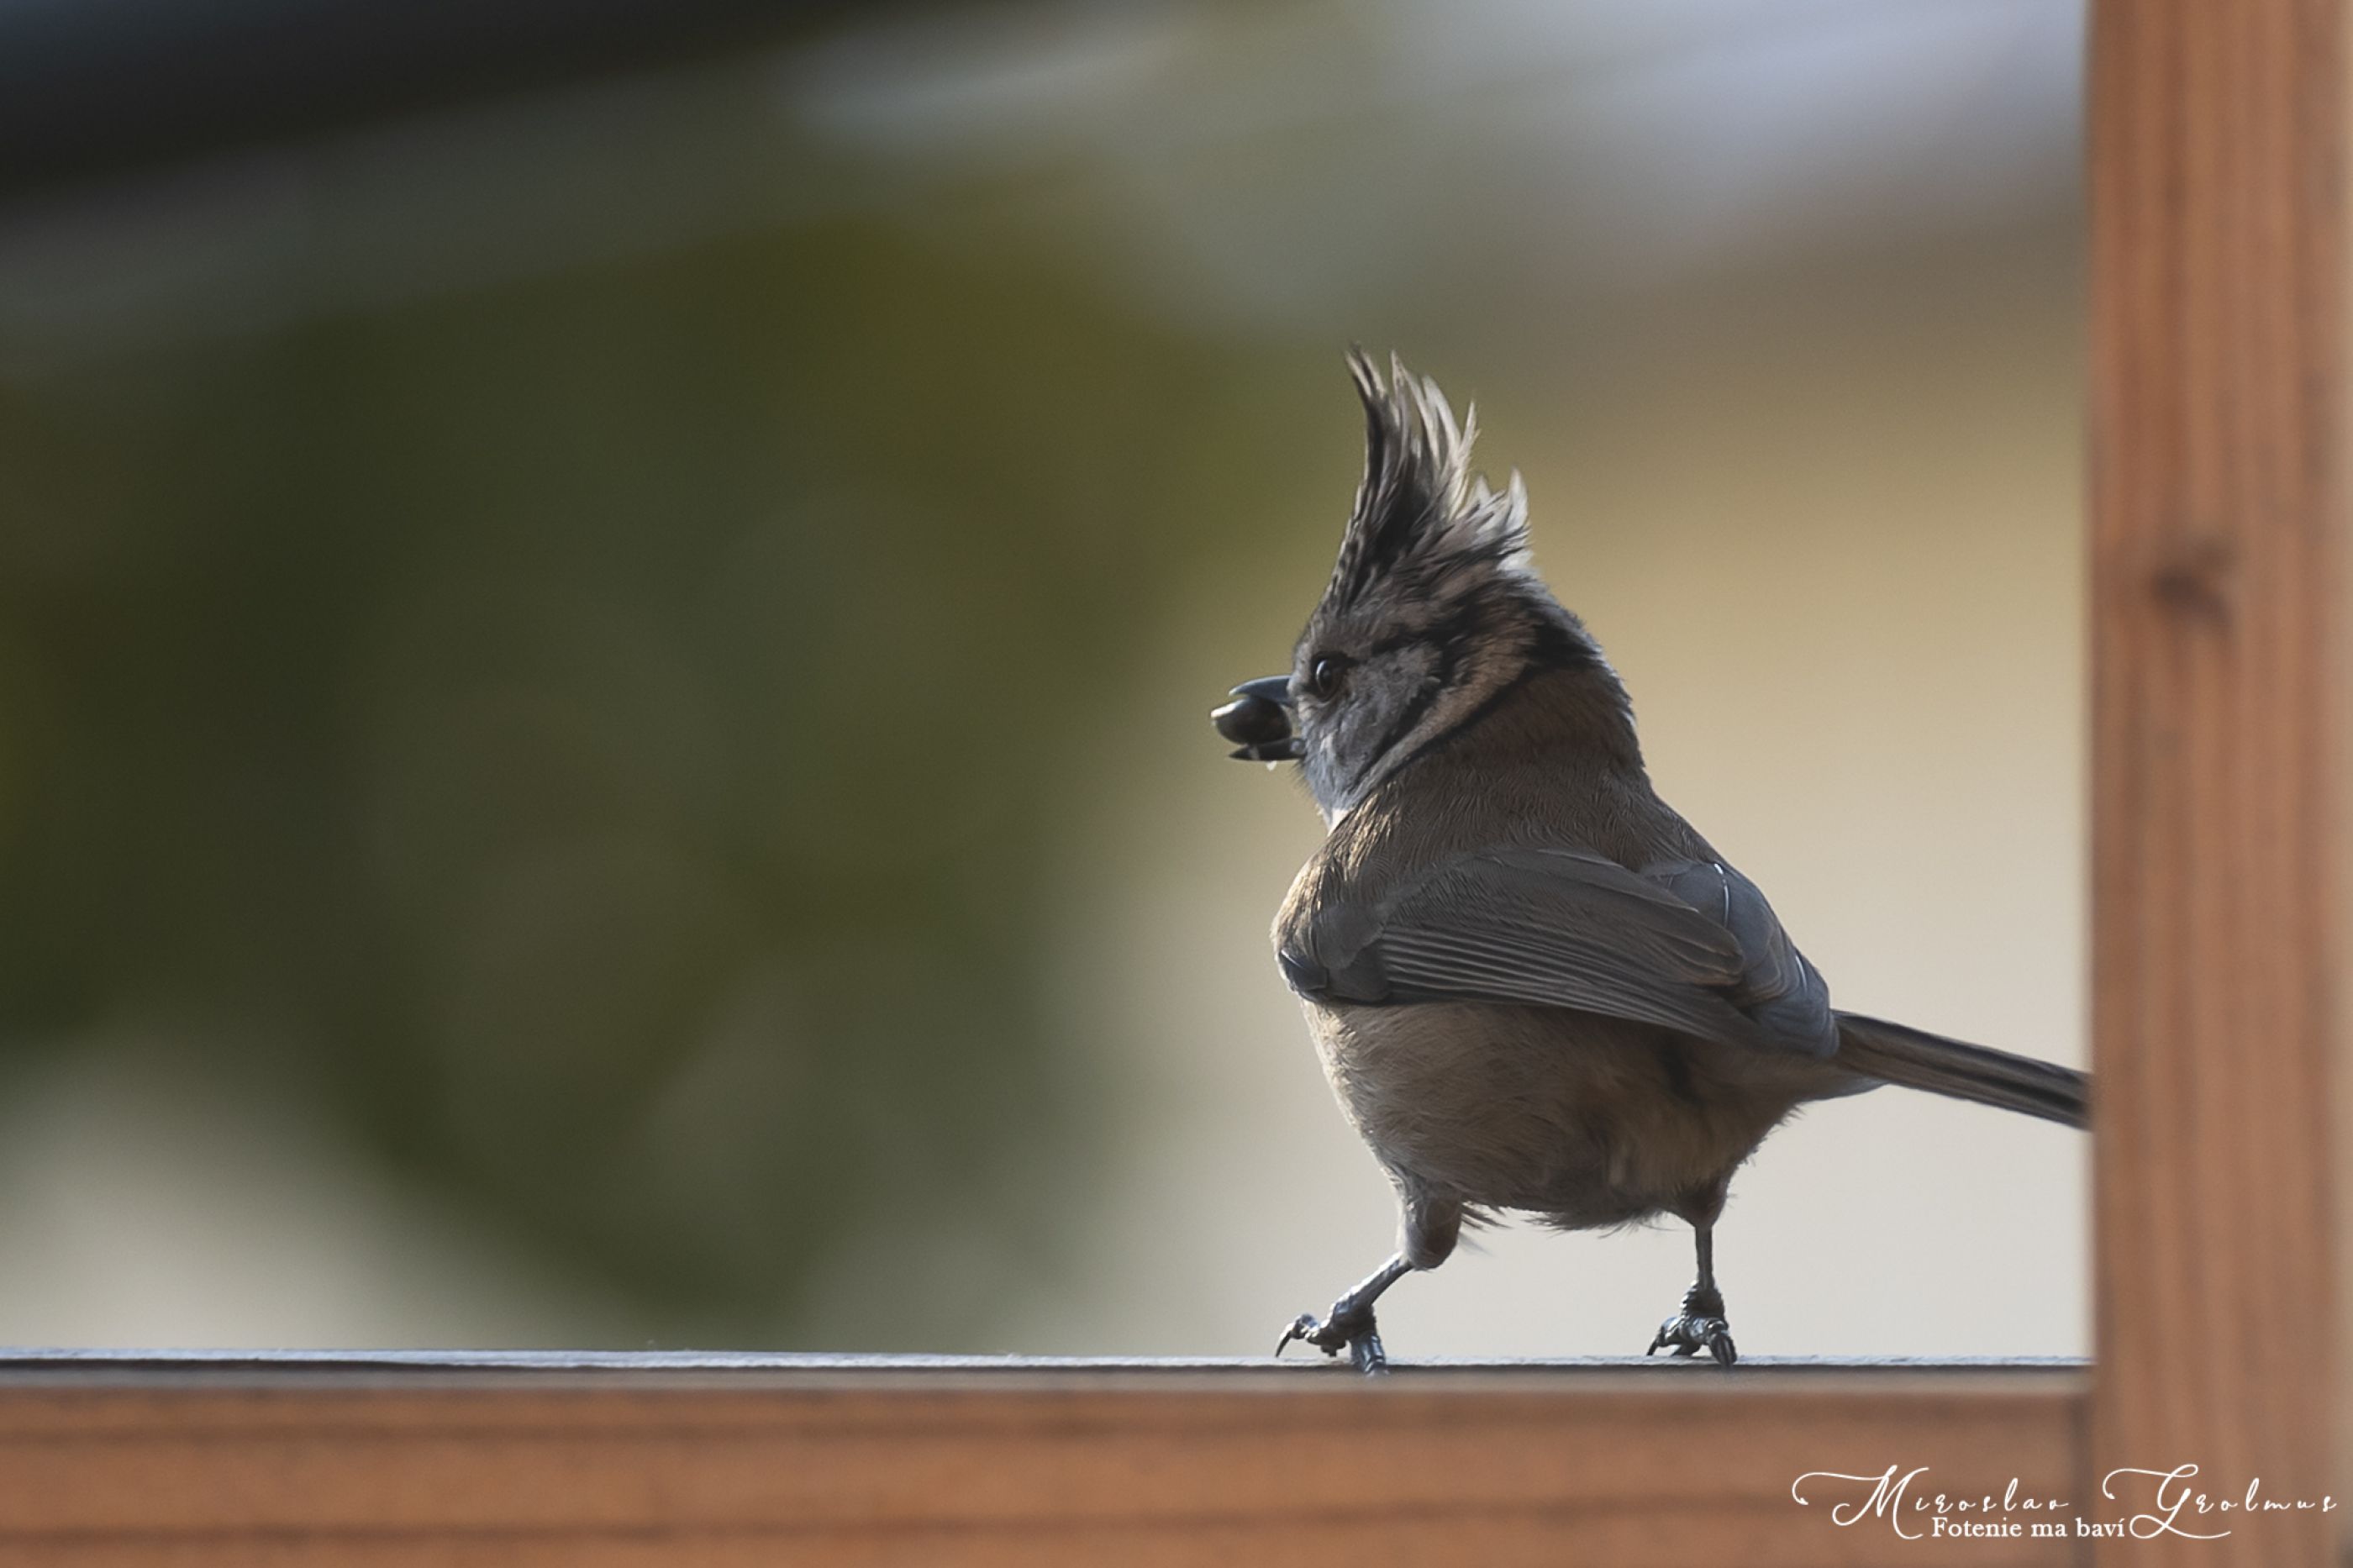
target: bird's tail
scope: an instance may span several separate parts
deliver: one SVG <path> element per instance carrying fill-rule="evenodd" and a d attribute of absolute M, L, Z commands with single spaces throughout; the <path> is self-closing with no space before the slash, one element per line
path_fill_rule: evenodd
<path fill-rule="evenodd" d="M 1957 1041 L 1872 1017 L 1841 1012 L 1836 1014 L 1839 1034 L 1838 1062 L 1870 1079 L 2035 1116 L 2081 1129 L 2088 1125 L 2091 1076 L 2078 1070 Z"/>

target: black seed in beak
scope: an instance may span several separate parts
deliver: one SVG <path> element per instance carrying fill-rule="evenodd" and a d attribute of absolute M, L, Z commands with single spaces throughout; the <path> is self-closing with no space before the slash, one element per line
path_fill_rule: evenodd
<path fill-rule="evenodd" d="M 1255 745 L 1289 739 L 1291 732 L 1288 716 L 1280 706 L 1257 697 L 1240 697 L 1213 710 L 1211 719 L 1220 736 L 1240 745 Z"/>
<path fill-rule="evenodd" d="M 1222 738 L 1236 743 L 1235 759 L 1271 762 L 1297 759 L 1301 754 L 1301 742 L 1292 732 L 1288 712 L 1288 677 L 1269 677 L 1234 688 L 1232 700 L 1212 711 L 1212 722 Z"/>

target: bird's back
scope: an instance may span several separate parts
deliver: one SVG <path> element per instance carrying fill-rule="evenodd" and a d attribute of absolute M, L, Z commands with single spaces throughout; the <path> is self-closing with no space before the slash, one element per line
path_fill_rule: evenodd
<path fill-rule="evenodd" d="M 1674 1208 L 1684 1194 L 1722 1182 L 1797 1102 L 1826 1089 L 1836 1075 L 1809 1058 L 1704 1040 L 1661 1026 L 1569 1008 L 1459 1000 L 1372 1005 L 1310 995 L 1307 1019 L 1336 1095 L 1374 1152 L 1408 1184 L 1430 1187 L 1476 1207 L 1529 1209 L 1567 1226 L 1612 1226 Z M 1399 770 L 1337 825 L 1295 882 L 1276 925 L 1276 943 L 1287 964 L 1349 936 L 1330 925 L 1373 919 L 1393 890 L 1450 860 L 1495 847 L 1584 851 L 1633 870 L 1665 860 L 1715 860 L 1712 847 L 1653 793 L 1638 758 L 1577 742 L 1591 731 L 1577 718 L 1594 694 L 1573 672 L 1535 675 L 1440 746 Z"/>

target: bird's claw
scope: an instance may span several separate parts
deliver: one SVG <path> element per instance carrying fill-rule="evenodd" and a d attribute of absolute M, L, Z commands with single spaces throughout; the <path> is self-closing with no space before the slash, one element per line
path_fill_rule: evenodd
<path fill-rule="evenodd" d="M 1367 1308 L 1352 1311 L 1335 1304 L 1329 1320 L 1319 1320 L 1312 1314 L 1302 1314 L 1284 1331 L 1274 1350 L 1278 1358 L 1293 1342 L 1309 1343 L 1331 1357 L 1345 1349 L 1356 1370 L 1371 1375 L 1386 1372 L 1388 1363 L 1372 1312 Z"/>
<path fill-rule="evenodd" d="M 1307 1342 L 1324 1350 L 1327 1354 L 1335 1353 L 1344 1341 L 1335 1339 L 1320 1321 L 1312 1314 L 1303 1313 L 1293 1321 L 1279 1339 L 1273 1353 L 1278 1359 L 1292 1342 Z"/>
<path fill-rule="evenodd" d="M 1730 1368 L 1737 1361 L 1737 1352 L 1725 1317 L 1721 1294 L 1694 1287 L 1685 1297 L 1681 1312 L 1662 1322 L 1645 1354 L 1650 1355 L 1665 1347 L 1676 1357 L 1689 1357 L 1704 1349 L 1718 1364 Z"/>
<path fill-rule="evenodd" d="M 1645 1354 L 1654 1353 L 1662 1347 L 1670 1347 L 1673 1356 L 1689 1357 L 1704 1348 L 1718 1363 L 1729 1367 L 1736 1362 L 1737 1352 L 1723 1318 L 1689 1318 L 1678 1316 L 1663 1322 Z"/>

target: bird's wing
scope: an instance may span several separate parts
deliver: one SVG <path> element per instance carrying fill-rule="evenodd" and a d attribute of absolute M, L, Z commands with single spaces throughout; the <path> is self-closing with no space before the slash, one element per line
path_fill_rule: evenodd
<path fill-rule="evenodd" d="M 1737 872 L 1711 861 L 1672 860 L 1634 871 L 1597 855 L 1570 849 L 1490 848 L 1444 861 L 1370 902 L 1332 900 L 1279 955 L 1293 988 L 1314 999 L 1371 1005 L 1471 1000 L 1554 1005 L 1666 1026 L 1705 1038 L 1826 1056 L 1837 1048 L 1825 984 L 1794 947 L 1759 891 Z"/>

